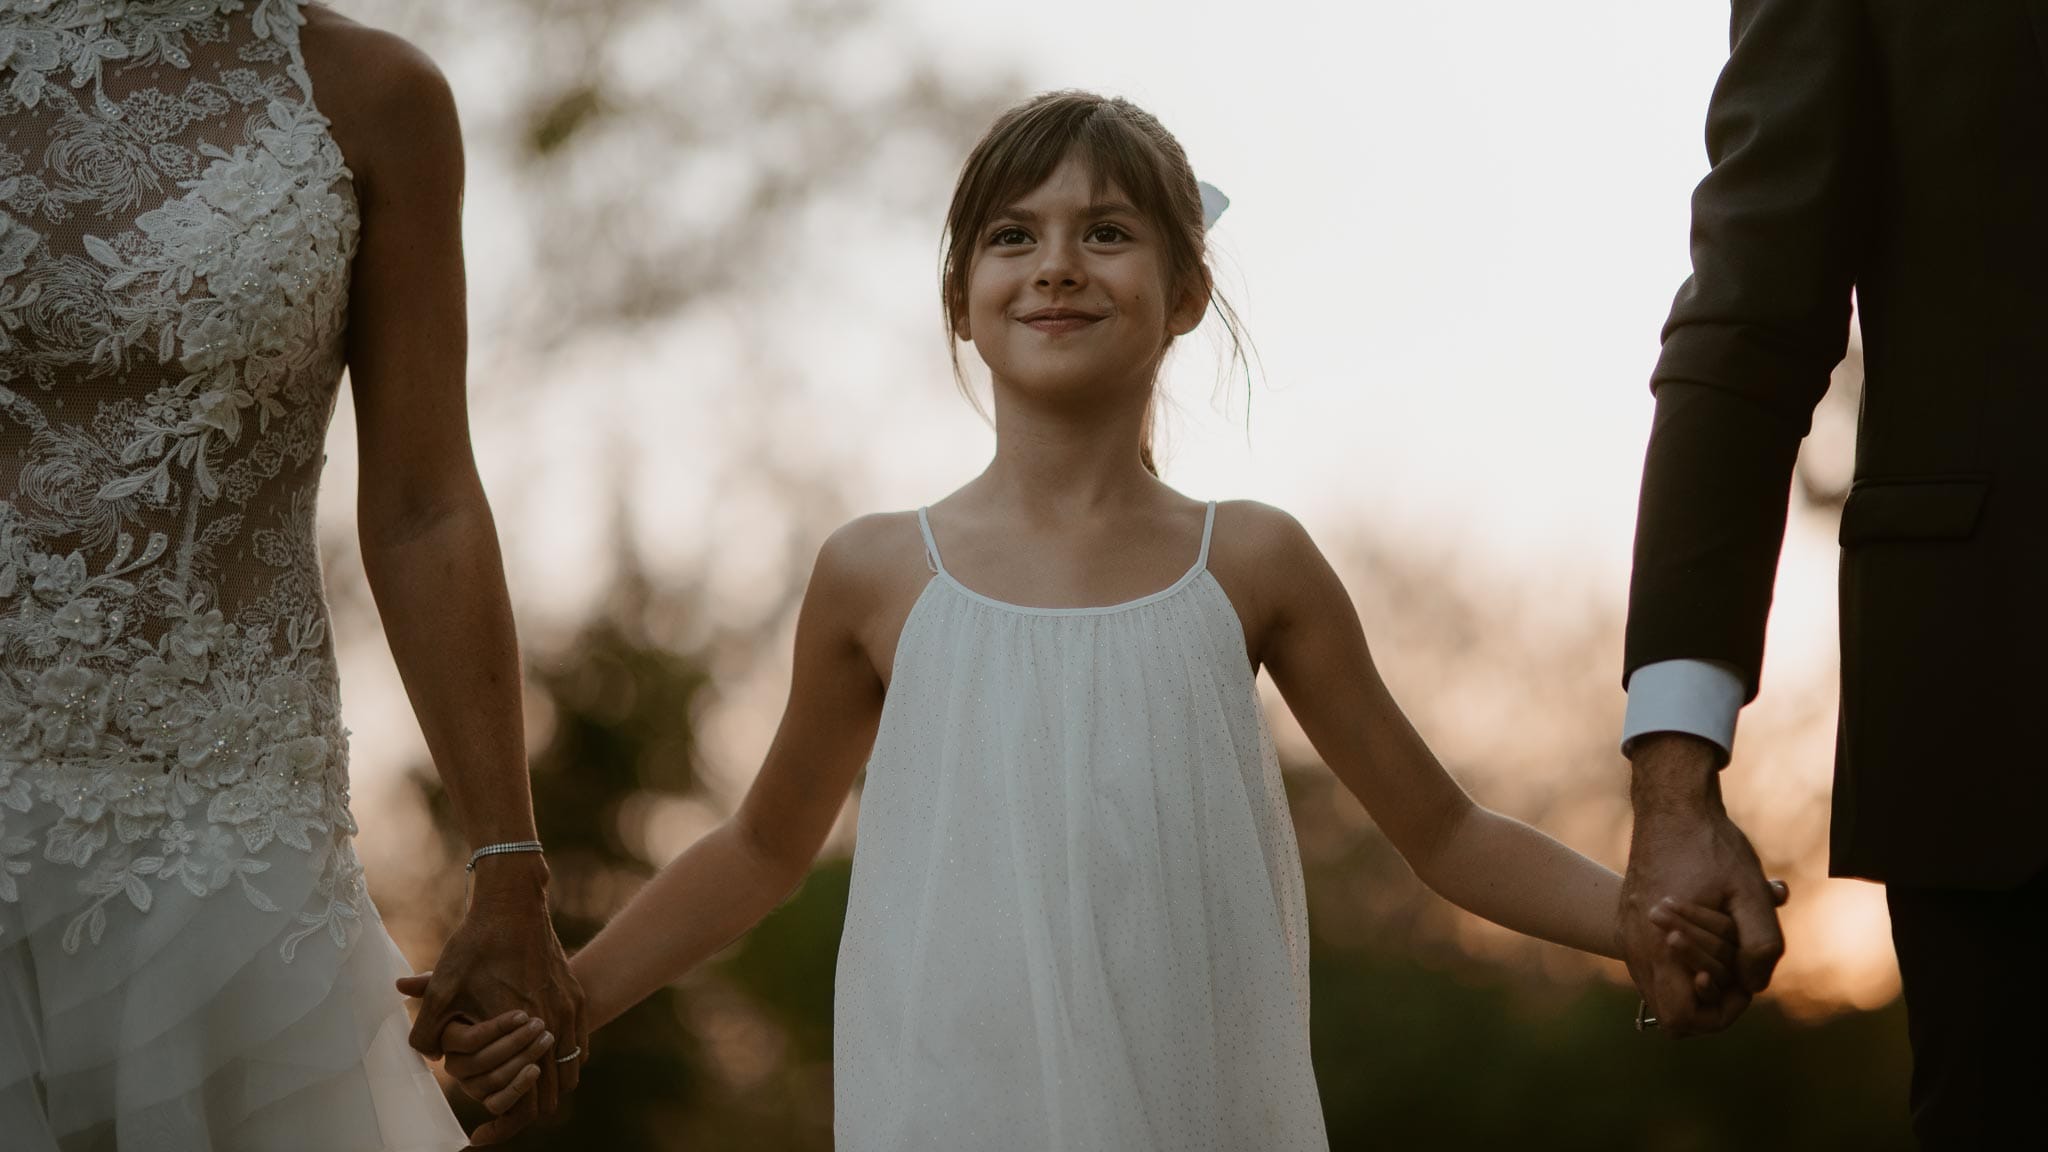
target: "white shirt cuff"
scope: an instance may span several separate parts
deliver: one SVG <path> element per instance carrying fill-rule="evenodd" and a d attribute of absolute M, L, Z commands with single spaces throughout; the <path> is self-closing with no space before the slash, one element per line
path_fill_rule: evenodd
<path fill-rule="evenodd" d="M 1696 659 L 1675 659 L 1645 665 L 1634 672 L 1627 685 L 1627 705 L 1621 744 L 1625 755 L 1636 738 L 1656 732 L 1680 732 L 1700 737 L 1718 745 L 1724 754 L 1731 754 L 1737 717 L 1746 695 L 1743 677 L 1726 664 Z"/>

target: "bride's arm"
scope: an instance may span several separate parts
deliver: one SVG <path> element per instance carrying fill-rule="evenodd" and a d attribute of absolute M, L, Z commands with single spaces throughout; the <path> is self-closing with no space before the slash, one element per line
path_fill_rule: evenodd
<path fill-rule="evenodd" d="M 1600 955 L 1621 956 L 1617 922 L 1620 876 L 1525 824 L 1476 804 L 1448 774 L 1397 705 L 1377 671 L 1351 599 L 1324 556 L 1297 522 L 1277 510 L 1262 508 L 1249 518 L 1264 562 L 1244 568 L 1258 582 L 1250 595 L 1260 607 L 1259 656 L 1315 749 L 1425 883 L 1454 904 L 1514 931 Z"/>
<path fill-rule="evenodd" d="M 301 32 L 305 61 L 353 179 L 361 220 L 347 306 L 346 351 L 360 460 L 357 505 L 362 562 L 394 661 L 469 847 L 535 839 L 521 715 L 520 661 L 495 524 L 473 458 L 466 401 L 466 320 L 461 221 L 464 168 L 458 117 L 449 85 L 430 60 L 406 42 L 313 5 Z M 409 1041 L 433 1056 L 447 1021 L 525 1009 L 565 1036 L 581 1036 L 581 1000 L 549 921 L 546 863 L 535 853 L 488 856 L 475 870 L 474 896 L 444 948 Z M 577 1082 L 577 1064 L 549 1064 L 530 1103 L 478 1138 L 486 1142 L 554 1109 Z"/>
<path fill-rule="evenodd" d="M 763 765 L 738 811 L 664 868 L 572 960 L 572 969 L 586 992 L 589 1026 L 601 1026 L 726 946 L 766 916 L 802 879 L 842 808 L 845 797 L 872 747 L 885 690 L 861 640 L 862 627 L 876 609 L 873 582 L 862 578 L 861 554 L 867 547 L 860 521 L 835 534 L 821 550 L 798 617 L 790 699 Z"/>

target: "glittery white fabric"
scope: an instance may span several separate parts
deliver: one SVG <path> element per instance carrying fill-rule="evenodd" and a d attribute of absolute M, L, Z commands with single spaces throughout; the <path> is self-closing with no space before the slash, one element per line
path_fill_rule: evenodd
<path fill-rule="evenodd" d="M 1288 1152 L 1328 1148 L 1310 1057 L 1306 917 L 1298 852 L 1237 614 L 1206 565 L 1214 506 L 1210 507 L 1198 561 L 1176 585 L 1143 599 L 1104 608 L 1048 609 L 1009 605 L 977 594 L 949 576 L 921 511 L 934 574 L 906 620 L 862 800 L 850 903 L 837 968 L 834 1047 L 836 1146 L 843 1152 L 1054 1150 L 1061 1152 Z"/>
<path fill-rule="evenodd" d="M 0 1147 L 9 1152 L 454 1149 L 466 1143 L 425 1064 L 405 1046 L 407 1020 L 391 979 L 407 970 L 368 899 L 351 841 L 346 750 L 312 517 L 325 433 L 337 390 L 358 216 L 351 177 L 315 103 L 299 45 L 300 0 L 0 0 Z"/>

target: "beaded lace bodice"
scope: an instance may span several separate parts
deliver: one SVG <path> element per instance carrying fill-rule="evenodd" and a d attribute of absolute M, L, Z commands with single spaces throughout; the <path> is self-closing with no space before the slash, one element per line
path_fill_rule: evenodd
<path fill-rule="evenodd" d="M 0 900 L 13 902 L 31 869 L 71 869 L 84 895 L 62 938 L 67 951 L 98 944 L 116 917 L 143 917 L 170 887 L 300 919 L 282 945 L 286 958 L 317 932 L 344 947 L 365 906 L 360 873 L 350 843 L 345 747 L 316 546 L 313 503 L 340 372 L 349 277 L 358 221 L 351 177 L 316 107 L 299 47 L 300 0 L 0 0 Z M 325 906 L 280 910 L 266 893 L 263 874 L 275 866 L 315 869 Z"/>

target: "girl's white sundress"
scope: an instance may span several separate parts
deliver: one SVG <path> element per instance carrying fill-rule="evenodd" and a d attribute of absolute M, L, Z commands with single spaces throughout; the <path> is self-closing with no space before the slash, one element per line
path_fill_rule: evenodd
<path fill-rule="evenodd" d="M 1328 1148 L 1310 1057 L 1306 916 L 1298 851 L 1237 614 L 1206 565 L 1216 509 L 1210 504 L 1196 564 L 1170 588 L 1128 603 L 1092 608 L 1033 608 L 996 601 L 964 587 L 946 571 L 924 510 L 918 514 L 934 576 L 906 619 L 863 795 L 850 903 L 835 977 L 835 1131 L 840 1152 L 924 1149 L 1068 1152 L 1287 1152 Z"/>

